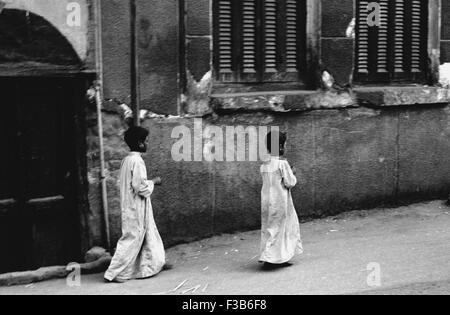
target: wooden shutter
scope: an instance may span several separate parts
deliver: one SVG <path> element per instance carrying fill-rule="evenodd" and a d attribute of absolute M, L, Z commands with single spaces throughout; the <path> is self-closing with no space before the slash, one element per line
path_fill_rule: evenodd
<path fill-rule="evenodd" d="M 264 10 L 265 10 L 264 19 L 264 23 L 265 27 L 264 30 L 265 36 L 264 40 L 265 44 L 265 73 L 277 73 L 277 0 L 266 0 Z"/>
<path fill-rule="evenodd" d="M 367 8 L 370 1 L 359 1 L 358 5 L 357 20 L 356 30 L 357 36 L 357 56 L 356 61 L 357 69 L 357 73 L 361 75 L 368 75 L 369 71 L 369 26 L 367 23 L 368 16 L 368 12 Z"/>
<path fill-rule="evenodd" d="M 394 63 L 393 69 L 395 73 L 404 73 L 404 60 L 405 54 L 404 52 L 406 35 L 405 32 L 406 28 L 405 21 L 406 14 L 405 9 L 405 5 L 404 0 L 395 0 L 395 10 L 392 11 L 395 12 L 393 29 L 394 29 L 393 45 L 394 57 L 393 63 Z"/>
<path fill-rule="evenodd" d="M 427 22 L 426 16 L 423 15 L 423 11 L 427 11 L 422 9 L 422 5 L 423 5 L 421 0 L 412 0 L 411 7 L 412 12 L 411 19 L 412 44 L 411 57 L 411 64 L 412 72 L 417 73 L 422 71 L 423 67 L 422 60 L 425 52 L 423 48 L 424 44 L 422 32 L 427 31 L 422 29 L 422 25 Z"/>
<path fill-rule="evenodd" d="M 410 33 L 410 55 L 408 60 L 412 77 L 420 79 L 424 77 L 428 68 L 428 16 L 429 12 L 428 5 L 428 1 L 420 0 L 411 0 L 408 9 L 411 13 L 410 17 L 410 22 L 411 26 L 409 31 Z"/>
<path fill-rule="evenodd" d="M 297 22 L 299 18 L 298 1 L 296 0 L 287 0 L 286 3 L 286 72 L 298 72 L 298 38 L 298 26 Z"/>
<path fill-rule="evenodd" d="M 375 2 L 368 0 L 359 0 L 358 5 L 356 31 L 357 36 L 356 51 L 356 80 L 367 81 L 389 81 L 389 61 L 390 55 L 389 42 L 390 38 L 389 23 L 389 0 L 377 0 L 380 7 L 380 22 L 379 26 L 370 26 L 368 22 L 369 18 L 372 22 L 372 16 L 368 15 L 373 11 L 369 11 L 369 4 Z"/>
<path fill-rule="evenodd" d="M 272 82 L 299 82 L 306 69 L 306 6 L 306 0 L 214 0 L 214 66 L 217 81 L 226 82 L 246 83 L 251 82 L 257 83 Z"/>
<path fill-rule="evenodd" d="M 242 30 L 243 64 L 243 73 L 249 73 L 251 74 L 256 73 L 257 64 L 256 66 L 256 55 L 257 51 L 256 46 L 256 37 L 257 21 L 256 2 L 253 0 L 242 0 L 243 21 L 242 26 Z"/>
<path fill-rule="evenodd" d="M 355 81 L 360 82 L 379 83 L 388 82 L 411 83 L 425 83 L 428 69 L 427 65 L 428 15 L 428 0 L 380 0 L 376 1 L 380 6 L 380 25 L 371 27 L 367 22 L 369 13 L 368 8 L 370 1 L 357 0 L 357 21 L 356 66 Z"/>
<path fill-rule="evenodd" d="M 380 0 L 379 5 L 380 3 L 380 24 L 378 28 L 378 32 L 377 59 L 377 73 L 382 74 L 388 73 L 388 53 L 389 49 L 388 44 L 388 17 L 389 7 L 388 0 Z"/>
<path fill-rule="evenodd" d="M 232 21 L 233 17 L 232 12 L 232 0 L 215 0 L 217 18 L 215 19 L 216 41 L 216 56 L 217 72 L 226 77 L 229 78 L 233 77 L 233 36 Z"/>

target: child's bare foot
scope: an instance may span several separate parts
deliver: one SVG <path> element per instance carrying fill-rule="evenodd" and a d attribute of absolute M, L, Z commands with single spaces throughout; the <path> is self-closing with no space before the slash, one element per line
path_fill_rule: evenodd
<path fill-rule="evenodd" d="M 111 283 L 122 284 L 127 282 L 127 280 L 117 279 L 109 280 L 105 278 L 104 277 L 104 281 L 107 283 Z"/>

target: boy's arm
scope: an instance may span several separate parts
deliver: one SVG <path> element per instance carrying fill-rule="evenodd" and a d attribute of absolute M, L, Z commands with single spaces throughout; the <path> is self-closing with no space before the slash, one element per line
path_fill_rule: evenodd
<path fill-rule="evenodd" d="M 132 179 L 132 185 L 134 192 L 142 197 L 146 198 L 150 197 L 153 192 L 154 188 L 154 184 L 153 181 L 151 181 L 147 180 L 147 175 L 145 165 L 142 163 L 136 163 L 136 164 L 133 170 Z"/>
<path fill-rule="evenodd" d="M 280 168 L 282 174 L 283 180 L 283 182 L 286 188 L 289 189 L 294 188 L 297 183 L 297 179 L 292 170 L 288 162 L 286 161 L 282 161 Z"/>

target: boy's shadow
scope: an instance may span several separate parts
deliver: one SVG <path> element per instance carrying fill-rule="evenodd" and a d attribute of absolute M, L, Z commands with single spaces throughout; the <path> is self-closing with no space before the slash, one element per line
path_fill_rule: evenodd
<path fill-rule="evenodd" d="M 241 271 L 242 270 L 246 272 L 257 273 L 269 273 L 280 272 L 294 266 L 294 264 L 290 263 L 283 264 L 281 265 L 277 265 L 267 264 L 255 262 L 256 263 L 251 263 L 241 267 Z"/>

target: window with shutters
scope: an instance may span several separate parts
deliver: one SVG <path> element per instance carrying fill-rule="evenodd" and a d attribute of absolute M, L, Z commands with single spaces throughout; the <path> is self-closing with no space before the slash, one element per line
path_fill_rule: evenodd
<path fill-rule="evenodd" d="M 374 0 L 356 0 L 357 5 L 355 81 L 361 83 L 385 83 L 389 82 L 410 83 L 425 83 L 428 78 L 429 67 L 428 62 L 428 12 L 429 5 L 428 0 L 380 0 L 376 1 L 379 5 L 379 25 L 370 26 L 368 22 L 371 18 L 372 10 L 369 5 Z"/>
<path fill-rule="evenodd" d="M 306 18 L 307 0 L 213 0 L 214 38 L 214 67 L 216 81 L 224 83 L 257 83 L 280 82 L 302 82 L 307 72 L 306 65 L 306 31 L 307 23 Z"/>

